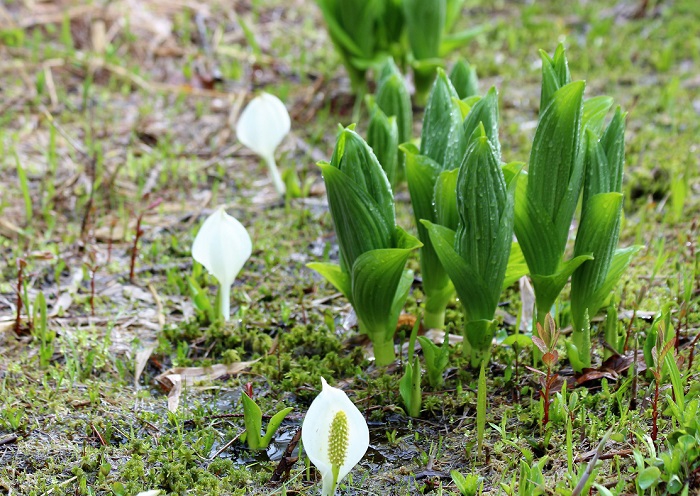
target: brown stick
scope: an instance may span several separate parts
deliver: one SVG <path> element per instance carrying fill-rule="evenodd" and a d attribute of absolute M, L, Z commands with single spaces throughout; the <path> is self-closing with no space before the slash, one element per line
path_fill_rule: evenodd
<path fill-rule="evenodd" d="M 20 333 L 21 321 L 22 299 L 23 272 L 23 270 L 26 265 L 26 261 L 20 257 L 17 261 L 18 268 L 17 285 L 17 300 L 16 309 L 15 332 L 18 336 Z"/>
<path fill-rule="evenodd" d="M 298 428 L 293 437 L 290 441 L 285 450 L 279 463 L 275 469 L 270 479 L 270 482 L 277 482 L 281 480 L 283 473 L 288 476 L 289 472 L 294 464 L 299 458 L 291 456 L 301 437 L 301 428 Z"/>

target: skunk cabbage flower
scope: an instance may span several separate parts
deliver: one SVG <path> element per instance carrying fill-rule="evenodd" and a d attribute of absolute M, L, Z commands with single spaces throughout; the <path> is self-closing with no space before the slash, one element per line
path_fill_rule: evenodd
<path fill-rule="evenodd" d="M 195 261 L 203 265 L 218 281 L 220 285 L 220 306 L 223 319 L 228 320 L 230 316 L 230 288 L 244 264 L 252 253 L 252 241 L 245 227 L 235 218 L 227 214 L 222 206 L 207 218 L 204 222 L 195 238 L 192 248 L 192 255 Z"/>
<path fill-rule="evenodd" d="M 277 168 L 274 156 L 274 152 L 280 143 L 290 130 L 290 117 L 285 106 L 281 100 L 275 96 L 267 93 L 263 93 L 249 102 L 241 114 L 236 127 L 236 133 L 240 142 L 264 159 L 268 166 L 275 187 L 280 195 L 284 195 L 286 188 Z"/>
<path fill-rule="evenodd" d="M 329 386 L 322 377 L 322 391 L 311 404 L 302 424 L 302 440 L 304 448 L 310 460 L 322 474 L 322 496 L 333 496 L 337 485 L 363 457 L 369 445 L 369 429 L 363 416 L 342 390 Z"/>

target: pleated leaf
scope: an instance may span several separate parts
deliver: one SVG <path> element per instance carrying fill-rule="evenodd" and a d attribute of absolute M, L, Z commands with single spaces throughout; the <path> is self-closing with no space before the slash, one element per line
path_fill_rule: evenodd
<path fill-rule="evenodd" d="M 354 0 L 350 2 L 340 0 L 337 4 L 339 23 L 342 27 L 344 31 L 350 35 L 357 46 L 360 50 L 359 56 L 366 59 L 373 59 L 375 50 L 375 25 L 377 20 L 383 9 L 382 3 L 375 0 Z"/>
<path fill-rule="evenodd" d="M 392 246 L 392 242 L 395 226 L 387 223 L 384 215 L 374 198 L 348 175 L 333 165 L 320 163 L 320 165 L 326 186 L 330 211 L 333 219 L 342 259 L 347 267 L 352 267 L 355 261 L 359 256 L 368 251 Z"/>
<path fill-rule="evenodd" d="M 379 107 L 388 117 L 395 116 L 397 123 L 399 144 L 407 142 L 411 139 L 413 120 L 412 107 L 410 95 L 403 77 L 392 58 L 387 60 L 382 69 L 375 98 L 376 103 Z"/>
<path fill-rule="evenodd" d="M 352 300 L 361 325 L 361 329 L 369 335 L 372 341 L 393 335 L 400 310 L 408 294 L 413 277 L 410 271 L 404 271 L 405 265 L 412 251 L 421 246 L 420 241 L 397 227 L 398 244 L 396 248 L 380 249 L 366 252 L 359 256 L 352 267 Z"/>
<path fill-rule="evenodd" d="M 582 263 L 593 259 L 592 254 L 582 254 L 562 263 L 558 270 L 552 274 L 546 275 L 531 273 L 531 277 L 536 297 L 536 303 L 538 312 L 548 312 L 551 308 L 571 275 Z"/>
<path fill-rule="evenodd" d="M 571 298 L 572 316 L 577 329 L 580 329 L 584 322 L 584 312 L 588 312 L 589 317 L 594 317 L 605 303 L 634 254 L 641 247 L 632 247 L 622 251 L 616 250 L 619 234 L 623 199 L 621 193 L 599 193 L 591 198 L 586 206 L 577 235 L 574 254 L 592 253 L 595 258 L 579 267 L 572 275 Z"/>
<path fill-rule="evenodd" d="M 308 267 L 317 272 L 329 282 L 349 300 L 351 304 L 353 303 L 352 298 L 352 290 L 350 273 L 344 272 L 340 266 L 335 264 L 318 262 L 313 262 L 306 265 Z"/>
<path fill-rule="evenodd" d="M 553 96 L 560 88 L 570 83 L 571 79 L 564 48 L 561 43 L 557 48 L 553 57 L 544 51 L 540 50 L 540 54 L 542 61 L 542 78 L 540 108 L 540 115 L 550 103 Z"/>
<path fill-rule="evenodd" d="M 451 149 L 455 155 L 455 159 L 448 160 L 448 164 L 456 159 L 460 165 L 470 143 L 470 139 L 481 123 L 483 125 L 486 135 L 494 149 L 498 161 L 500 162 L 501 156 L 501 151 L 498 133 L 499 114 L 498 107 L 498 95 L 495 87 L 491 87 L 485 96 L 474 103 L 462 124 L 462 129 L 459 135 L 458 146 Z"/>
<path fill-rule="evenodd" d="M 549 260 L 545 263 L 535 260 L 537 253 L 532 251 L 532 244 L 521 242 L 528 265 L 555 267 L 564 251 L 572 218 L 578 201 L 583 177 L 583 160 L 579 149 L 583 93 L 585 86 L 584 81 L 577 81 L 569 84 L 556 91 L 540 119 L 535 135 L 531 155 L 527 182 L 526 199 L 528 213 L 543 217 L 542 222 L 551 222 L 554 236 L 556 243 L 554 260 Z M 533 227 L 516 223 L 516 233 L 519 238 L 522 231 Z M 531 266 L 532 272 L 541 273 L 535 267 Z M 529 215 L 530 223 L 538 222 Z M 529 233 L 536 237 L 545 233 Z"/>
<path fill-rule="evenodd" d="M 493 310 L 497 307 L 498 300 L 492 297 L 493 292 L 487 285 L 479 273 L 458 254 L 454 247 L 456 233 L 451 229 L 423 220 L 422 224 L 426 226 L 435 250 L 439 257 L 440 261 L 452 280 L 458 295 L 464 307 L 467 320 L 479 320 L 484 318 L 489 319 L 493 314 Z"/>
<path fill-rule="evenodd" d="M 479 94 L 478 93 L 478 80 L 475 68 L 464 59 L 460 57 L 453 67 L 450 73 L 449 77 L 460 99 L 462 99 Z"/>
<path fill-rule="evenodd" d="M 615 101 L 611 97 L 605 96 L 597 96 L 584 101 L 583 106 L 583 110 L 582 125 L 584 129 L 588 129 L 594 132 L 596 136 L 600 135 L 603 129 L 605 117 Z"/>
<path fill-rule="evenodd" d="M 452 286 L 449 278 L 442 267 L 433 247 L 426 229 L 420 222 L 422 218 L 434 222 L 436 215 L 434 207 L 435 192 L 436 184 L 442 170 L 442 166 L 427 156 L 419 154 L 419 150 L 411 144 L 406 144 L 401 147 L 406 157 L 406 176 L 419 238 L 423 244 L 420 250 L 421 273 L 423 280 L 423 287 L 427 297 L 431 299 L 434 295 L 445 296 L 441 300 L 446 304 L 452 294 Z"/>
<path fill-rule="evenodd" d="M 399 141 L 397 124 L 395 116 L 387 117 L 377 105 L 373 105 L 367 132 L 367 143 L 371 147 L 383 169 L 391 186 L 395 185 L 397 180 L 398 152 Z"/>
<path fill-rule="evenodd" d="M 608 163 L 608 171 L 609 191 L 614 191 L 621 192 L 622 188 L 622 182 L 625 157 L 625 137 L 626 115 L 618 106 L 610 123 L 601 137 L 600 143 L 604 150 Z"/>
<path fill-rule="evenodd" d="M 459 216 L 457 208 L 457 197 L 456 192 L 459 169 L 455 169 L 448 171 L 444 171 L 439 174 L 435 184 L 434 195 L 434 218 L 436 223 L 454 230 L 458 228 Z M 419 229 L 424 226 L 420 225 Z"/>
<path fill-rule="evenodd" d="M 445 28 L 447 11 L 446 0 L 404 0 L 403 5 L 409 44 L 414 58 L 418 60 L 438 57 L 443 33 Z"/>
<path fill-rule="evenodd" d="M 395 216 L 392 190 L 384 170 L 369 145 L 355 132 L 350 128 L 345 128 L 339 135 L 331 160 L 330 164 L 346 174 L 355 185 L 366 192 L 373 200 L 380 212 L 385 224 L 393 229 L 395 225 Z"/>
<path fill-rule="evenodd" d="M 512 241 L 513 211 L 513 195 L 508 193 L 500 164 L 490 143 L 481 125 L 481 136 L 473 141 L 466 154 L 459 173 L 457 188 L 457 206 L 460 218 L 456 247 L 461 257 L 469 262 L 491 287 L 491 291 L 496 293 L 496 300 L 500 293 L 506 268 Z M 484 318 L 491 319 L 492 315 Z"/>
<path fill-rule="evenodd" d="M 421 137 L 420 153 L 429 157 L 440 165 L 443 170 L 447 168 L 445 162 L 447 151 L 456 145 L 459 138 L 459 130 L 462 124 L 461 113 L 453 98 L 457 98 L 457 93 L 443 70 L 438 68 L 438 74 L 433 85 L 425 112 Z"/>

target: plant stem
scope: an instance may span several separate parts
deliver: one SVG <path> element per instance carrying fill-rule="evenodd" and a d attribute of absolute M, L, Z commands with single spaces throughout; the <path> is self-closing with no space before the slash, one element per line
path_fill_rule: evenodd
<path fill-rule="evenodd" d="M 274 156 L 265 157 L 266 164 L 267 163 L 270 175 L 275 188 L 281 197 L 285 198 L 286 187 L 277 167 Z"/>
<path fill-rule="evenodd" d="M 389 365 L 394 362 L 396 357 L 395 352 L 393 338 L 387 340 L 381 339 L 374 339 L 372 340 L 376 366 L 383 367 Z M 367 335 L 371 336 L 373 335 L 369 334 Z"/>
<path fill-rule="evenodd" d="M 426 329 L 444 329 L 445 311 L 444 306 L 441 310 L 439 309 L 431 309 L 429 306 L 430 299 L 426 300 L 426 305 L 424 315 L 424 325 Z"/>

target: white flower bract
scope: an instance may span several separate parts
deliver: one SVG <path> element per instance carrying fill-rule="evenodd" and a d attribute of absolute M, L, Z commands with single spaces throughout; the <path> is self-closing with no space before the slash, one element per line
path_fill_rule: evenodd
<path fill-rule="evenodd" d="M 290 131 L 291 123 L 289 114 L 283 102 L 275 96 L 267 93 L 262 93 L 249 102 L 241 114 L 236 125 L 236 135 L 241 143 L 252 150 L 267 162 L 276 189 L 282 196 L 285 192 L 285 187 L 275 163 L 274 152 L 284 138 Z"/>
<path fill-rule="evenodd" d="M 245 227 L 235 218 L 227 214 L 224 207 L 220 207 L 205 220 L 195 238 L 192 248 L 192 256 L 194 260 L 203 265 L 218 281 L 220 285 L 220 291 L 221 313 L 225 320 L 230 319 L 230 288 L 241 269 L 252 253 L 252 241 Z"/>
<path fill-rule="evenodd" d="M 366 422 L 362 414 L 342 390 L 329 386 L 322 377 L 322 391 L 311 404 L 302 424 L 302 440 L 304 449 L 310 460 L 321 473 L 323 482 L 322 496 L 330 496 L 335 494 L 336 486 L 363 457 L 369 447 L 369 430 Z M 339 459 L 343 461 L 338 470 L 337 480 L 334 481 L 332 459 Z M 341 432 L 331 433 L 331 427 L 336 419 L 334 429 L 342 428 Z M 341 454 L 336 450 L 342 450 Z"/>

